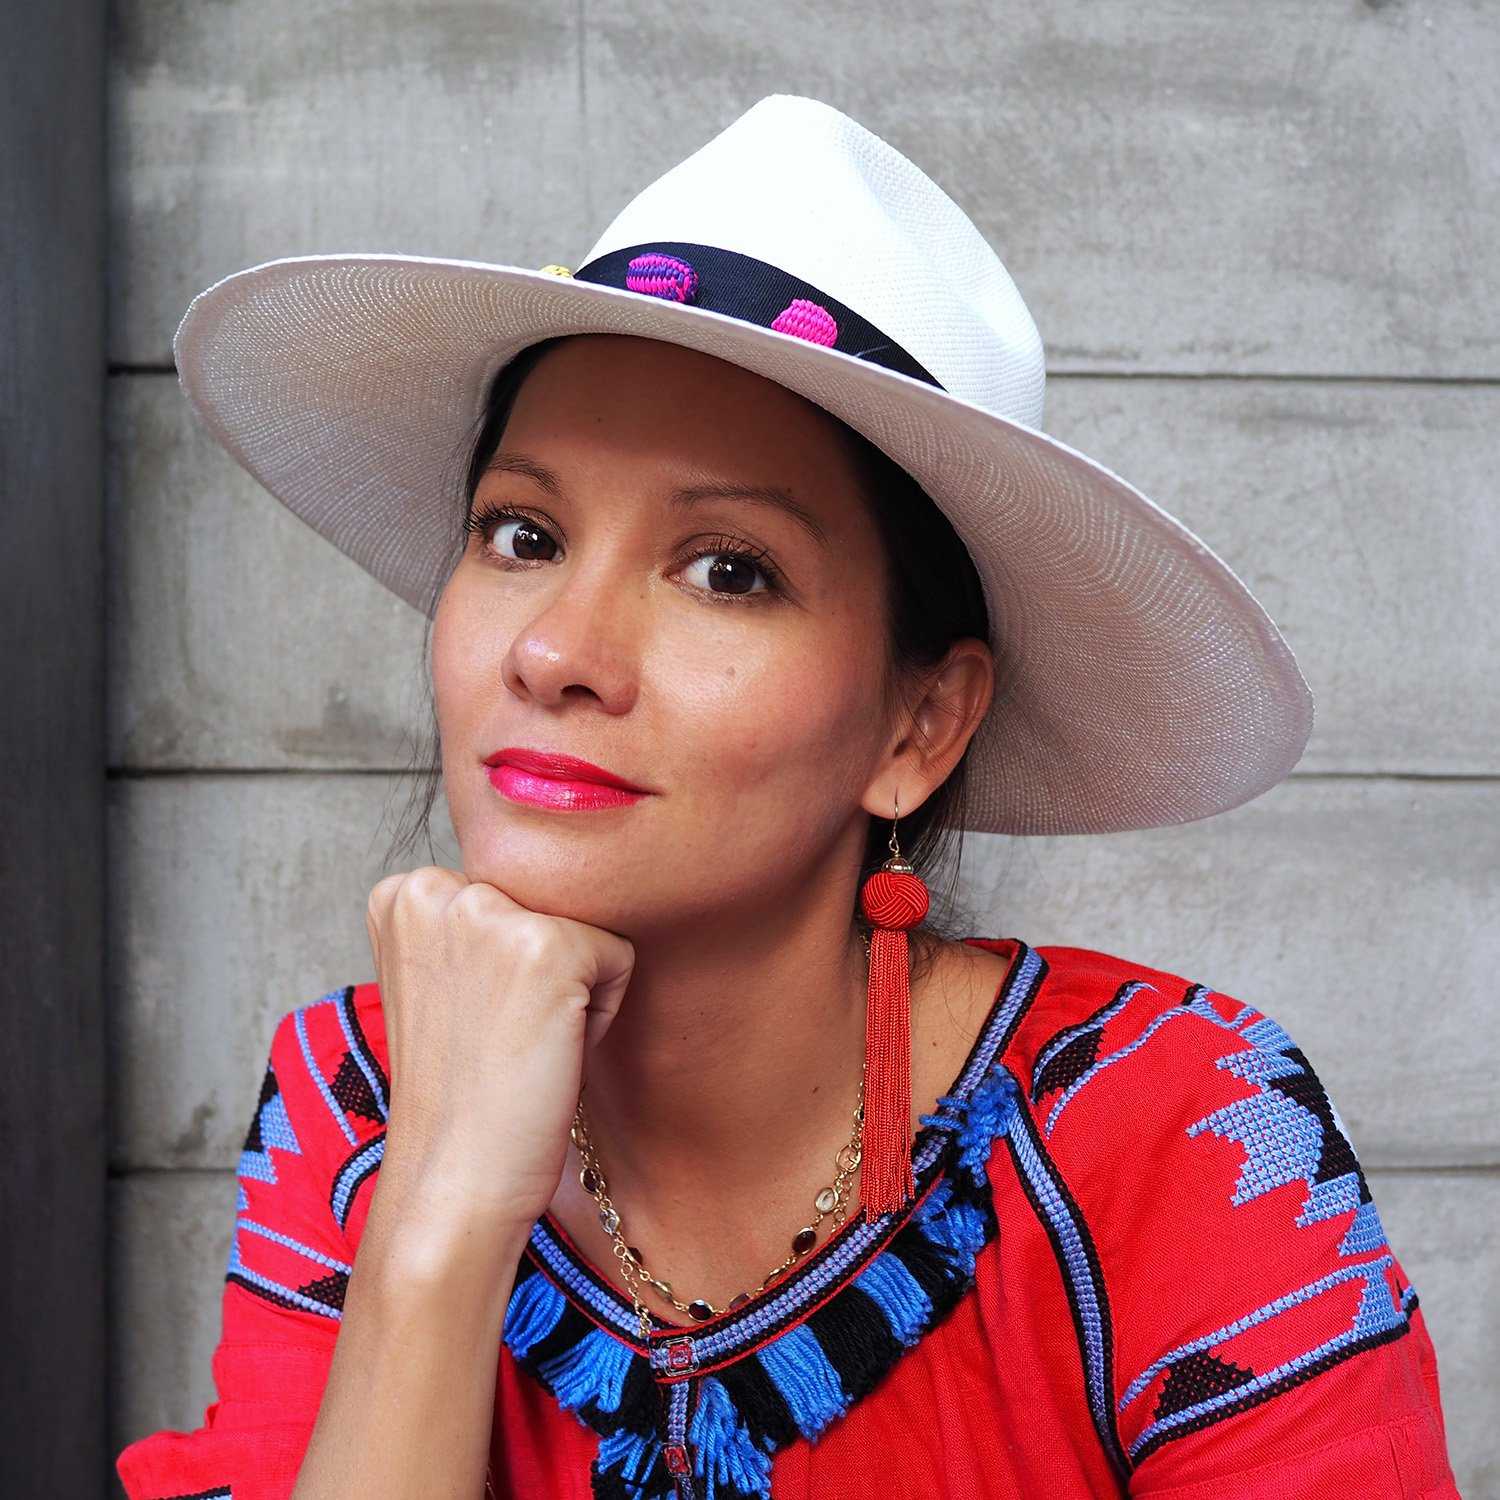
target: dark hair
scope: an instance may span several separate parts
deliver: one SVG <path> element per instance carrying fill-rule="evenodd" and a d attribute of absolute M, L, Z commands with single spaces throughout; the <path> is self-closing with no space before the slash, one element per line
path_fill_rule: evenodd
<path fill-rule="evenodd" d="M 882 542 L 887 570 L 887 652 L 882 682 L 882 709 L 888 716 L 908 675 L 937 665 L 953 641 L 970 636 L 989 642 L 989 621 L 981 582 L 970 555 L 945 515 L 905 470 L 850 426 L 833 418 L 851 448 L 864 494 Z M 931 910 L 920 932 L 954 941 L 974 930 L 955 902 L 966 804 L 966 752 L 946 779 L 914 812 L 901 814 L 896 830 L 902 854 L 923 876 L 932 891 Z M 521 385 L 543 355 L 571 334 L 542 340 L 524 349 L 492 377 L 483 408 L 454 458 L 466 467 L 454 523 L 454 563 L 461 557 L 466 537 L 463 524 L 486 466 L 497 449 Z M 441 777 L 440 743 L 428 659 L 432 618 L 452 566 L 442 571 L 432 591 L 423 650 L 425 689 L 431 720 L 425 742 L 415 746 L 407 774 L 416 776 L 406 809 L 386 856 L 387 866 L 424 833 L 433 862 L 430 819 Z M 859 876 L 860 882 L 889 856 L 890 819 L 871 816 Z M 951 861 L 947 889 L 938 889 L 930 871 Z M 868 927 L 857 907 L 851 919 Z M 913 944 L 914 960 L 922 944 Z"/>

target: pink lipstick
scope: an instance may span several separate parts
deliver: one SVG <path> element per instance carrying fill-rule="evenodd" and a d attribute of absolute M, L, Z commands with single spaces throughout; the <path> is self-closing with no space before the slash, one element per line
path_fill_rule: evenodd
<path fill-rule="evenodd" d="M 581 811 L 623 806 L 633 803 L 651 792 L 591 763 L 563 753 L 506 747 L 484 758 L 489 781 L 498 791 L 515 802 L 557 810 Z"/>

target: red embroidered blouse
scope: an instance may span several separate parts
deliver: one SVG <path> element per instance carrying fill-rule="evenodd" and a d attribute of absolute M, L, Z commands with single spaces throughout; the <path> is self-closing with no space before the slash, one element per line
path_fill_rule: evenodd
<path fill-rule="evenodd" d="M 1177 1500 L 1458 1497 L 1447 1455 L 1435 1355 L 1415 1291 L 1388 1241 L 1348 1134 L 1307 1058 L 1271 1016 L 1200 983 L 1095 950 L 969 937 L 1011 963 L 965 1066 L 914 1141 L 915 1203 L 867 1227 L 857 1215 L 738 1310 L 689 1326 L 660 1321 L 644 1345 L 629 1300 L 593 1259 L 605 1244 L 578 1246 L 546 1214 L 522 1255 L 499 1346 L 491 1463 L 500 1500 L 670 1497 L 674 1500 L 932 1500 L 1086 1500 L 1113 1494 Z M 237 1210 L 212 1369 L 217 1395 L 196 1431 L 155 1431 L 124 1448 L 115 1464 L 131 1500 L 288 1497 L 316 1417 L 384 1143 L 389 1064 L 377 985 L 348 985 L 287 1013 L 278 1025 L 238 1170 Z"/>

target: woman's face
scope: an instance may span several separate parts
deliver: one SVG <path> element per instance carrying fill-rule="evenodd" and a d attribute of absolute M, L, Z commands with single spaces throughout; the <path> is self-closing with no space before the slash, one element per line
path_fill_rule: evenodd
<path fill-rule="evenodd" d="M 880 710 L 885 588 L 880 544 L 857 487 L 855 463 L 832 416 L 775 383 L 710 356 L 659 341 L 608 334 L 574 337 L 544 356 L 521 389 L 492 468 L 475 490 L 474 521 L 492 507 L 522 510 L 472 532 L 437 609 L 431 650 L 446 795 L 468 878 L 495 883 L 524 905 L 633 933 L 738 903 L 781 903 L 798 884 L 855 862 L 864 844 L 866 794 L 895 740 Z M 567 753 L 609 770 L 651 793 L 625 805 L 570 811 L 515 799 L 493 783 L 486 758 L 506 746 Z M 805 513 L 802 521 L 773 503 L 714 495 L 674 500 L 686 486 L 777 486 Z"/>

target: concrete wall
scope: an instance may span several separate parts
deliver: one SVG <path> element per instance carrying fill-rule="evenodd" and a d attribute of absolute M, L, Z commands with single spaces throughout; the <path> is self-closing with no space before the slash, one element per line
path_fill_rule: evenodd
<path fill-rule="evenodd" d="M 119 1444 L 158 1425 L 196 1426 L 205 1403 L 237 1161 L 274 1021 L 287 1009 L 372 972 L 362 913 L 399 800 L 420 669 L 421 620 L 267 496 L 194 426 L 171 371 L 170 336 L 193 293 L 232 270 L 281 255 L 370 248 L 538 265 L 576 260 L 631 193 L 768 91 L 810 92 L 848 111 L 913 157 L 967 208 L 1018 279 L 1048 347 L 1048 430 L 1121 472 L 1209 541 L 1259 596 L 1293 643 L 1318 700 L 1318 727 L 1297 773 L 1251 805 L 1192 826 L 1092 839 L 966 839 L 966 891 L 987 935 L 1096 946 L 1186 974 L 1270 1011 L 1308 1050 L 1350 1128 L 1395 1247 L 1419 1289 L 1439 1355 L 1455 1465 L 1466 1500 L 1500 1497 L 1492 1400 L 1500 1346 L 1500 1132 L 1495 977 L 1500 961 L 1500 701 L 1494 690 L 1500 578 L 1500 304 L 1495 289 L 1499 30 L 1485 4 L 1327 3 L 957 5 L 675 6 L 596 0 L 570 7 L 123 2 L 115 9 L 109 99 L 113 170 L 108 634 L 113 1054 L 114 1429 Z"/>

